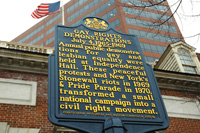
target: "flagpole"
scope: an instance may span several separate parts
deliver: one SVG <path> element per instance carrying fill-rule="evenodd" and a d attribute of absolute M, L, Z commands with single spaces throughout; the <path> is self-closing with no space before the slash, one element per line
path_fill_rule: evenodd
<path fill-rule="evenodd" d="M 61 0 L 62 10 L 62 25 L 65 25 L 64 14 L 64 5 L 63 0 Z"/>

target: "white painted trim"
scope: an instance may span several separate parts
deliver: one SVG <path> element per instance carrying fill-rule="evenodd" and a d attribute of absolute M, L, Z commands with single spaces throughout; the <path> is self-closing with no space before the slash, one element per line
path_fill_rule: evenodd
<path fill-rule="evenodd" d="M 0 78 L 0 103 L 12 104 L 29 105 L 36 106 L 37 88 L 37 82 L 29 81 L 20 80 L 10 79 Z"/>
<path fill-rule="evenodd" d="M 164 101 L 167 112 L 169 117 L 188 118 L 191 119 L 200 119 L 200 104 L 198 100 L 193 98 L 186 98 L 170 96 L 163 96 L 165 95 L 162 96 Z"/>
<path fill-rule="evenodd" d="M 24 128 L 10 127 L 7 122 L 0 122 L 0 133 L 39 133 L 40 129 L 32 128 Z"/>

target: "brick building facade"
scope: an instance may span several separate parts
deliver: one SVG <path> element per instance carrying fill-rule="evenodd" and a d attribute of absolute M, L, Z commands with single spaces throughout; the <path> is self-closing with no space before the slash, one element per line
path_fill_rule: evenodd
<path fill-rule="evenodd" d="M 48 92 L 48 57 L 54 50 L 50 48 L 39 47 L 13 43 L 7 42 L 1 42 L 0 53 L 0 92 L 1 90 L 0 98 L 0 132 L 3 133 L 19 132 L 34 133 L 39 132 L 43 133 L 62 132 L 76 132 L 73 130 L 54 126 L 50 123 L 47 116 L 48 112 L 47 108 L 48 104 L 47 98 Z M 168 129 L 164 131 L 157 131 L 155 132 L 180 133 L 198 133 L 200 130 L 200 83 L 200 74 L 193 74 L 169 71 L 166 70 L 154 69 L 155 76 L 156 76 L 161 93 L 163 97 L 170 121 L 170 125 Z M 24 47 L 22 48 L 26 50 L 19 50 L 19 47 Z"/>

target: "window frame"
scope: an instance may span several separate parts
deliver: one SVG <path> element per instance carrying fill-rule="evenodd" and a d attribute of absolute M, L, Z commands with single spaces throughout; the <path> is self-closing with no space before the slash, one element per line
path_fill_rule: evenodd
<path fill-rule="evenodd" d="M 182 48 L 178 48 L 180 49 L 177 49 L 177 53 L 183 68 L 184 72 L 195 74 L 197 74 L 197 72 L 195 64 L 191 55 L 190 52 Z"/>

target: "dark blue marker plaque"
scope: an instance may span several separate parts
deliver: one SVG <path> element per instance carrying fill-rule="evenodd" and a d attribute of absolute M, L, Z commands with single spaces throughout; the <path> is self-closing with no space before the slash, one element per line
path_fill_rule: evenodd
<path fill-rule="evenodd" d="M 136 36 L 127 34 L 120 33 L 109 27 L 109 22 L 97 17 L 86 17 L 81 25 L 73 27 L 58 25 L 55 26 L 55 54 L 50 55 L 49 60 L 49 78 L 48 115 L 49 119 L 53 124 L 74 129 L 84 132 L 104 132 L 108 133 L 123 132 L 133 132 L 140 133 L 157 130 L 166 129 L 169 125 L 169 121 L 159 89 L 152 69 L 150 65 L 146 63 Z"/>

